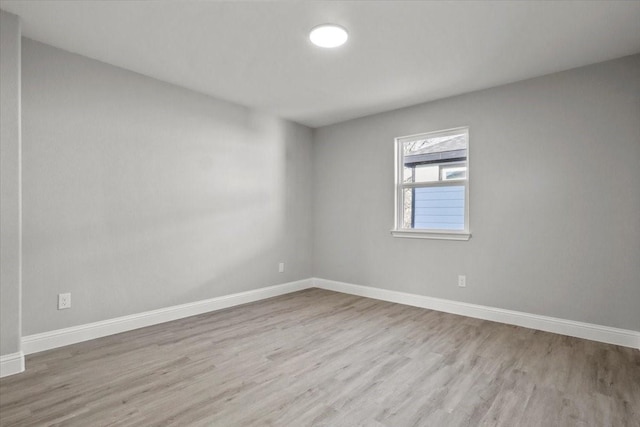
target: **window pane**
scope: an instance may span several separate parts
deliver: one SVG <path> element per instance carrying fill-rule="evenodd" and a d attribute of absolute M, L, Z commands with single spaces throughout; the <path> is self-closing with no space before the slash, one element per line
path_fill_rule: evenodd
<path fill-rule="evenodd" d="M 403 169 L 403 183 L 419 182 L 436 182 L 440 180 L 440 166 L 436 164 L 437 165 L 431 165 L 428 164 L 424 165 L 418 165 L 413 167 L 409 167 L 405 166 Z"/>
<path fill-rule="evenodd" d="M 433 182 L 444 179 L 440 169 L 456 161 L 458 167 L 466 161 L 467 155 L 467 134 L 464 130 L 463 132 L 448 134 L 441 136 L 430 136 L 419 137 L 401 142 L 403 174 L 403 182 Z M 447 179 L 462 179 L 457 177 Z"/>
<path fill-rule="evenodd" d="M 415 182 L 433 182 L 439 180 L 439 175 L 440 167 L 437 165 L 420 165 L 415 167 Z"/>
<path fill-rule="evenodd" d="M 454 167 L 443 167 L 441 170 L 441 180 L 443 181 L 454 180 L 467 179 L 467 170 L 466 166 L 456 166 Z"/>
<path fill-rule="evenodd" d="M 433 187 L 423 187 L 414 189 L 412 201 L 413 205 L 412 228 L 423 229 L 464 230 L 465 194 L 465 185 L 453 185 L 455 186 Z"/>

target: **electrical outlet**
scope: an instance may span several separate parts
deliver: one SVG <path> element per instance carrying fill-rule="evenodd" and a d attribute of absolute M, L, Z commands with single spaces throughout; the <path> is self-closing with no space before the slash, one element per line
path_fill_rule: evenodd
<path fill-rule="evenodd" d="M 284 262 L 280 262 L 278 268 L 279 273 L 283 273 L 285 270 L 285 264 Z"/>
<path fill-rule="evenodd" d="M 459 275 L 458 278 L 458 286 L 461 287 L 466 287 L 466 276 L 464 275 Z"/>
<path fill-rule="evenodd" d="M 71 307 L 71 294 L 69 293 L 61 293 L 63 294 L 58 294 L 58 310 L 67 309 Z"/>

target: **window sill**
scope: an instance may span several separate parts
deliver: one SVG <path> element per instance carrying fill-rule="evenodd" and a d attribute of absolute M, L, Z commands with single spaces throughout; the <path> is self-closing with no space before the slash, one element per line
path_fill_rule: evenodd
<path fill-rule="evenodd" d="M 467 241 L 471 238 L 471 234 L 467 232 L 449 232 L 445 231 L 439 232 L 428 231 L 414 230 L 391 230 L 392 237 L 407 238 L 432 239 L 445 240 L 458 240 Z"/>

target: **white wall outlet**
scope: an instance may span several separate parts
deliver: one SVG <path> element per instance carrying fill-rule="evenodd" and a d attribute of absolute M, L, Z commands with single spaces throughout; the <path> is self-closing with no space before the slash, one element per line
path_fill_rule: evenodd
<path fill-rule="evenodd" d="M 458 278 L 458 286 L 461 287 L 466 287 L 466 276 L 464 275 L 459 275 Z"/>
<path fill-rule="evenodd" d="M 283 273 L 285 270 L 285 264 L 284 262 L 280 262 L 278 268 L 279 273 Z"/>
<path fill-rule="evenodd" d="M 71 294 L 69 293 L 61 293 L 63 294 L 58 294 L 58 310 L 67 309 L 71 307 Z"/>

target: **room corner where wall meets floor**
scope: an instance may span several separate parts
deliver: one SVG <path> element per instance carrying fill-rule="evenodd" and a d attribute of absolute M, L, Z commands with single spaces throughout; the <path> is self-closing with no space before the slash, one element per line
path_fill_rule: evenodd
<path fill-rule="evenodd" d="M 549 332 L 611 344 L 640 349 L 640 332 L 607 327 L 507 310 L 412 294 L 318 278 L 310 278 L 302 280 L 175 306 L 53 331 L 23 337 L 22 346 L 27 355 L 124 332 L 211 312 L 312 288 L 316 288 L 427 309 Z M 18 359 L 23 358 L 22 353 L 7 360 L 7 369 L 18 367 Z"/>

